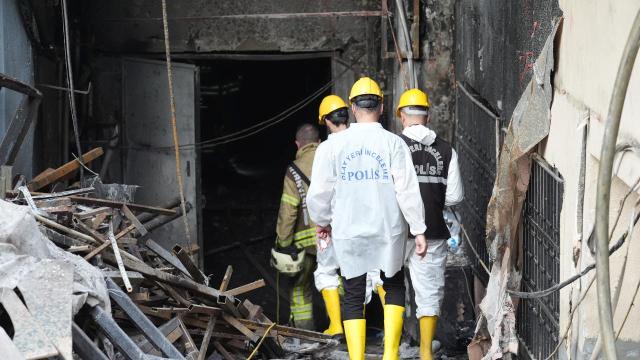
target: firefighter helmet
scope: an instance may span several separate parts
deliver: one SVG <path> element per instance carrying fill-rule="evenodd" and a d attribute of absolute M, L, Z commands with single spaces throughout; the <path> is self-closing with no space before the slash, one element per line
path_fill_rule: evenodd
<path fill-rule="evenodd" d="M 294 276 L 299 273 L 302 269 L 305 256 L 305 249 L 298 249 L 297 252 L 292 252 L 294 253 L 288 251 L 284 252 L 278 249 L 272 248 L 271 253 L 271 264 L 279 273 L 290 276 Z"/>

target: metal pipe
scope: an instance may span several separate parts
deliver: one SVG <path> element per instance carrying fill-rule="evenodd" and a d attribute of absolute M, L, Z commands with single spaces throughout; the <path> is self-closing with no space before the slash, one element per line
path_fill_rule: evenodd
<path fill-rule="evenodd" d="M 112 318 L 110 314 L 106 313 L 103 309 L 98 306 L 96 306 L 91 309 L 90 314 L 95 323 L 100 329 L 128 360 L 153 360 L 164 359 L 154 356 L 145 354 L 140 349 L 133 341 L 118 325 Z"/>
<path fill-rule="evenodd" d="M 191 259 L 189 253 L 185 250 L 180 245 L 176 244 L 172 249 L 173 253 L 188 271 L 193 279 L 198 282 L 203 284 L 208 285 L 208 279 L 200 270 L 197 266 Z"/>
<path fill-rule="evenodd" d="M 408 68 L 410 75 L 409 84 L 410 88 L 415 88 L 417 83 L 417 74 L 416 74 L 413 62 L 413 53 L 411 44 L 411 40 L 406 18 L 403 0 L 395 0 L 396 5 L 398 9 L 399 20 L 403 34 L 405 42 L 405 52 L 407 59 Z"/>
<path fill-rule="evenodd" d="M 106 356 L 97 346 L 76 323 L 72 323 L 73 350 L 79 355 L 81 359 L 88 360 L 109 360 Z"/>
<path fill-rule="evenodd" d="M 609 237 L 609 206 L 613 164 L 616 141 L 618 135 L 621 115 L 631 74 L 640 43 L 640 10 L 636 16 L 626 43 L 618 70 L 612 93 L 602 145 L 597 186 L 596 209 L 596 247 L 597 291 L 600 332 L 603 340 L 605 357 L 609 360 L 616 360 L 617 356 L 614 333 L 609 271 L 609 253 L 608 249 Z"/>
<path fill-rule="evenodd" d="M 145 337 L 165 355 L 174 359 L 185 360 L 182 355 L 155 326 L 128 296 L 120 288 L 112 279 L 107 277 L 105 280 L 110 296 L 127 315 L 138 329 L 145 335 Z"/>
<path fill-rule="evenodd" d="M 4 87 L 5 88 L 10 89 L 14 91 L 19 92 L 33 98 L 42 98 L 42 93 L 37 89 L 26 83 L 8 76 L 4 73 L 0 73 L 0 88 Z"/>
<path fill-rule="evenodd" d="M 150 213 L 146 212 L 143 212 L 137 216 L 138 220 L 142 223 L 146 223 L 150 221 L 159 216 L 161 215 L 159 214 Z M 177 197 L 165 203 L 159 205 L 158 207 L 169 209 L 172 209 L 180 206 L 180 199 L 181 198 Z"/>
<path fill-rule="evenodd" d="M 586 109 L 579 128 L 581 132 L 581 138 L 579 162 L 580 162 L 578 185 L 578 191 L 576 215 L 576 229 L 577 237 L 576 241 L 581 253 L 583 246 L 584 208 L 586 169 L 587 148 L 588 134 L 589 129 L 590 111 Z M 578 346 L 578 340 L 582 330 L 577 320 L 572 326 L 569 359 L 577 358 Z M 582 263 L 583 257 L 579 254 L 577 258 L 574 254 L 574 266 L 576 270 L 582 268 Z M 573 296 L 572 302 L 576 303 L 579 299 L 582 282 L 577 285 L 577 290 Z"/>
<path fill-rule="evenodd" d="M 182 215 L 182 210 L 180 206 L 173 209 L 177 213 L 170 215 L 164 215 L 156 217 L 144 223 L 144 227 L 150 232 L 176 219 Z M 185 206 L 186 212 L 189 213 L 192 207 L 191 203 L 187 202 Z"/>

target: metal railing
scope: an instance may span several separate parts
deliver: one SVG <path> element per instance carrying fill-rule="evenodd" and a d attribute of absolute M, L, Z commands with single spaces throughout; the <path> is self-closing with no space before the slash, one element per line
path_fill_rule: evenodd
<path fill-rule="evenodd" d="M 480 257 L 485 264 L 489 264 L 489 257 L 486 247 L 485 236 L 486 214 L 487 206 L 491 196 L 496 173 L 500 142 L 500 117 L 487 106 L 462 83 L 458 83 L 456 89 L 456 115 L 457 119 L 454 144 L 458 154 L 459 164 L 465 192 L 465 201 L 457 206 L 464 226 Z M 488 280 L 488 276 L 480 266 L 479 260 L 473 256 L 472 264 L 476 274 L 485 284 Z"/>
<path fill-rule="evenodd" d="M 523 207 L 522 226 L 523 250 L 522 291 L 533 292 L 548 288 L 558 283 L 560 279 L 560 211 L 561 213 L 564 181 L 555 169 L 551 168 L 544 160 L 538 156 L 534 155 L 531 168 L 531 174 L 529 186 Z M 517 317 L 517 332 L 521 343 L 520 354 L 521 359 L 544 359 L 552 352 L 559 340 L 559 317 L 560 305 L 559 292 L 555 292 L 548 296 L 532 299 L 522 299 L 519 305 Z"/>

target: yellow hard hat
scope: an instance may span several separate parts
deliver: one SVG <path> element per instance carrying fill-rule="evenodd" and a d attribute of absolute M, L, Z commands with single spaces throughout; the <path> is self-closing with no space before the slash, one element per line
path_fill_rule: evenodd
<path fill-rule="evenodd" d="M 349 101 L 352 102 L 355 97 L 362 95 L 376 95 L 383 99 L 383 94 L 379 86 L 375 81 L 368 77 L 362 77 L 355 82 L 352 87 L 350 93 L 349 97 Z"/>
<path fill-rule="evenodd" d="M 348 108 L 345 102 L 339 96 L 333 95 L 329 95 L 324 97 L 319 107 L 319 124 L 324 125 L 325 123 L 324 117 L 329 114 L 336 110 L 343 108 Z"/>
<path fill-rule="evenodd" d="M 427 94 L 419 89 L 413 88 L 415 89 L 410 89 L 404 92 L 400 97 L 396 112 L 396 116 L 400 117 L 400 112 L 403 107 L 410 106 L 416 106 L 428 108 L 430 106 Z"/>

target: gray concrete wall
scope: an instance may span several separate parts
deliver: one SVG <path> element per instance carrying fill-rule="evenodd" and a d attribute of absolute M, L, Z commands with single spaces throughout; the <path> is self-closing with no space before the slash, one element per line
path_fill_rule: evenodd
<path fill-rule="evenodd" d="M 640 10 L 640 3 L 635 0 L 613 1 L 594 1 L 559 0 L 559 4 L 564 14 L 563 28 L 556 46 L 556 61 L 550 131 L 543 154 L 548 162 L 559 169 L 565 181 L 565 187 L 560 231 L 561 281 L 567 279 L 595 261 L 586 240 L 595 226 L 596 190 L 603 135 L 615 78 L 634 17 Z M 640 321 L 640 310 L 635 292 L 640 283 L 640 234 L 637 227 L 623 248 L 610 257 L 611 293 L 619 292 L 617 306 L 614 310 L 614 330 L 618 330 L 629 310 L 629 315 L 617 341 L 619 359 L 640 359 L 640 332 L 636 326 Z M 611 191 L 610 220 L 614 240 L 629 229 L 630 218 L 640 196 L 638 189 L 630 190 L 640 176 L 640 157 L 635 151 L 616 155 Z M 589 359 L 599 332 L 597 291 L 594 283 L 573 317 L 568 346 L 560 348 L 560 358 Z M 640 143 L 640 101 L 640 58 L 636 58 L 628 89 L 617 141 L 618 147 Z M 560 327 L 562 331 L 569 324 L 570 314 L 578 298 L 582 297 L 595 274 L 595 270 L 561 291 Z M 579 160 L 582 147 L 582 126 L 588 122 L 587 150 L 583 214 L 578 213 Z M 618 225 L 614 228 L 613 223 L 620 211 L 621 215 Z M 576 222 L 581 214 L 583 221 L 581 229 Z M 624 272 L 625 255 L 629 255 Z M 582 241 L 578 241 L 580 232 L 584 235 Z M 626 202 L 621 201 L 628 195 Z"/>
<path fill-rule="evenodd" d="M 16 0 L 2 0 L 0 4 L 0 72 L 24 82 L 33 85 L 33 65 L 31 45 L 24 29 L 19 13 Z M 3 88 L 0 92 L 0 138 L 3 137 L 24 95 Z M 33 134 L 35 126 L 33 125 L 24 141 L 14 165 L 13 174 L 23 174 L 28 177 L 32 177 Z"/>

